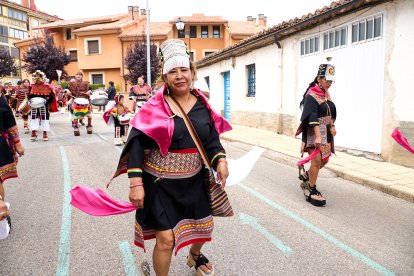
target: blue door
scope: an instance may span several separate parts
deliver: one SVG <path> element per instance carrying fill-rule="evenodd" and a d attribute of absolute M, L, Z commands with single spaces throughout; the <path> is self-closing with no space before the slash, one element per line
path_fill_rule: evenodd
<path fill-rule="evenodd" d="M 230 122 L 230 112 L 231 114 L 230 107 L 230 73 L 231 72 L 227 71 L 223 73 L 224 93 L 224 118 Z"/>

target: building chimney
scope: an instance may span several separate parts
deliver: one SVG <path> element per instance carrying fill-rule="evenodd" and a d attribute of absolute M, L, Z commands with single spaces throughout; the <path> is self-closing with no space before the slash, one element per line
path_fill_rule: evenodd
<path fill-rule="evenodd" d="M 133 12 L 133 6 L 128 6 L 128 19 L 133 20 L 134 19 Z"/>
<path fill-rule="evenodd" d="M 268 17 L 264 16 L 264 14 L 259 14 L 258 17 L 258 26 L 263 27 L 267 27 L 267 18 Z"/>
<path fill-rule="evenodd" d="M 133 16 L 134 20 L 137 20 L 139 17 L 139 7 L 137 6 L 133 6 Z"/>
<path fill-rule="evenodd" d="M 146 14 L 146 9 L 142 9 L 140 10 L 141 16 L 147 15 Z"/>
<path fill-rule="evenodd" d="M 21 3 L 22 6 L 27 8 L 31 7 L 29 5 L 29 0 L 22 0 Z"/>
<path fill-rule="evenodd" d="M 37 11 L 37 8 L 35 4 L 35 0 L 30 0 L 30 9 L 34 11 Z"/>

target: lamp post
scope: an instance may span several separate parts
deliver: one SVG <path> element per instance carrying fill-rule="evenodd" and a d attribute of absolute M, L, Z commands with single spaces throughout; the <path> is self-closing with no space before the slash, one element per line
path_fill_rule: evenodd
<path fill-rule="evenodd" d="M 185 38 L 186 33 L 188 36 L 189 48 L 190 60 L 193 61 L 192 59 L 191 52 L 191 41 L 190 32 L 185 32 L 185 24 L 180 17 L 179 17 L 175 24 L 178 31 L 183 33 Z"/>

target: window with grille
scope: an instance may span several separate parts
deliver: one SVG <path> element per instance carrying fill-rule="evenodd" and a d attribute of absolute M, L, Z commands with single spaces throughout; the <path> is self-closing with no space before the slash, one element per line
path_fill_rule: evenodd
<path fill-rule="evenodd" d="M 69 28 L 67 28 L 65 34 L 66 41 L 67 40 L 71 40 L 72 38 L 71 31 L 73 31 Z"/>
<path fill-rule="evenodd" d="M 197 27 L 195 26 L 190 26 L 190 38 L 197 38 Z"/>
<path fill-rule="evenodd" d="M 220 26 L 213 26 L 213 38 L 220 38 Z"/>
<path fill-rule="evenodd" d="M 20 55 L 19 49 L 14 47 L 10 47 L 11 55 L 13 58 L 18 59 Z"/>
<path fill-rule="evenodd" d="M 300 50 L 301 56 L 312 54 L 319 52 L 319 36 L 315 36 L 315 37 L 308 38 L 301 40 L 301 45 Z"/>
<path fill-rule="evenodd" d="M 98 54 L 99 52 L 99 40 L 90 40 L 88 41 L 87 42 L 87 46 L 88 48 L 87 53 L 90 54 Z"/>
<path fill-rule="evenodd" d="M 8 17 L 18 20 L 27 22 L 27 14 L 23 12 L 10 8 L 8 8 Z"/>
<path fill-rule="evenodd" d="M 255 64 L 251 64 L 246 66 L 247 76 L 247 85 L 248 89 L 247 93 L 247 97 L 255 97 L 256 91 L 256 77 Z"/>
<path fill-rule="evenodd" d="M 77 55 L 77 50 L 69 50 L 70 60 L 71 61 L 76 61 L 78 60 Z"/>
<path fill-rule="evenodd" d="M 208 26 L 201 26 L 201 38 L 208 38 Z"/>
<path fill-rule="evenodd" d="M 103 84 L 103 74 L 91 74 L 92 82 L 92 84 Z"/>
<path fill-rule="evenodd" d="M 336 48 L 343 47 L 347 45 L 347 27 L 342 27 L 337 29 L 324 33 L 323 38 L 323 50 L 328 50 Z"/>
<path fill-rule="evenodd" d="M 356 43 L 368 41 L 378 38 L 382 37 L 382 15 L 378 15 L 378 16 L 371 17 L 352 24 L 352 43 Z"/>
<path fill-rule="evenodd" d="M 8 43 L 8 27 L 6 26 L 1 26 L 0 24 L 0 42 L 7 43 Z"/>
<path fill-rule="evenodd" d="M 25 31 L 20 30 L 12 28 L 9 28 L 9 36 L 15 38 L 20 39 L 24 39 L 28 38 L 28 33 Z"/>

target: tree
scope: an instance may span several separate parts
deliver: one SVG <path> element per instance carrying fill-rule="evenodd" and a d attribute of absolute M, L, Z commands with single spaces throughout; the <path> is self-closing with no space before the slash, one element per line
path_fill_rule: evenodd
<path fill-rule="evenodd" d="M 127 54 L 125 60 L 125 64 L 130 73 L 124 76 L 125 80 L 130 81 L 134 85 L 136 84 L 139 76 L 143 75 L 147 78 L 147 63 L 146 44 L 141 41 L 137 41 L 133 46 L 128 49 Z M 150 45 L 151 65 L 151 82 L 154 83 L 159 71 L 159 59 L 157 53 L 157 45 Z"/>
<path fill-rule="evenodd" d="M 58 80 L 58 76 L 55 70 L 62 70 L 62 77 L 67 76 L 67 72 L 64 70 L 64 66 L 70 62 L 70 56 L 65 52 L 64 48 L 55 46 L 52 35 L 46 35 L 44 44 L 39 41 L 24 54 L 23 59 L 24 64 L 22 67 L 26 72 L 30 74 L 36 71 L 36 70 L 40 70 L 45 73 L 47 78 L 51 81 L 54 80 Z"/>
<path fill-rule="evenodd" d="M 0 49 L 0 78 L 7 76 L 9 76 L 13 73 L 15 75 L 17 74 L 17 70 L 18 68 L 15 64 L 15 60 L 13 59 L 8 51 L 4 49 Z"/>

